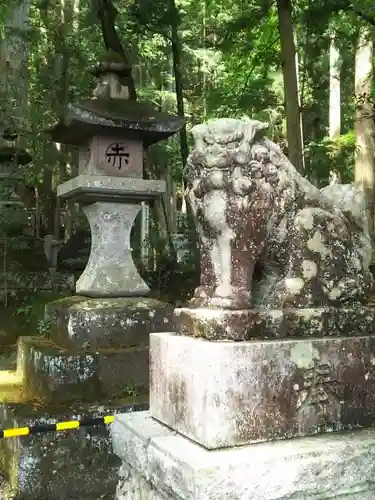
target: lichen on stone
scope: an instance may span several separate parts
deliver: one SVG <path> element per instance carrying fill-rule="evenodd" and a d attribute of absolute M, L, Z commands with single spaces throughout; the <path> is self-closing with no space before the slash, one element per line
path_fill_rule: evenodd
<path fill-rule="evenodd" d="M 374 287 L 374 280 L 369 268 L 372 251 L 364 192 L 353 185 L 336 185 L 320 190 L 299 174 L 278 146 L 264 137 L 267 125 L 256 120 L 222 118 L 195 126 L 192 130 L 195 146 L 187 160 L 188 197 L 195 216 L 201 252 L 201 282 L 190 303 L 192 307 L 216 307 L 220 309 L 281 308 L 313 308 L 364 304 Z"/>

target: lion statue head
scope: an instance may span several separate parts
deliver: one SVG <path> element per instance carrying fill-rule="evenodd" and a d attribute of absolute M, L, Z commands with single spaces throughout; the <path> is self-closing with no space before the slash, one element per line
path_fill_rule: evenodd
<path fill-rule="evenodd" d="M 209 121 L 205 124 L 198 125 L 192 128 L 195 147 L 188 157 L 187 168 L 188 189 L 191 198 L 201 199 L 208 193 L 214 190 L 222 190 L 233 196 L 255 196 L 261 191 L 266 191 L 276 202 L 282 198 L 284 209 L 293 202 L 296 196 L 296 188 L 298 175 L 295 169 L 276 144 L 264 138 L 264 134 L 269 126 L 265 123 L 247 118 L 241 120 L 224 118 Z"/>

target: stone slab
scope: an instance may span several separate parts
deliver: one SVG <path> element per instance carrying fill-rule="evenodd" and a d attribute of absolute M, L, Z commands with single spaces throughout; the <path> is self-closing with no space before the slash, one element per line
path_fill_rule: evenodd
<path fill-rule="evenodd" d="M 36 397 L 48 402 L 79 401 L 94 401 L 101 397 L 126 395 L 130 392 L 146 393 L 149 382 L 149 351 L 147 346 L 112 349 L 102 349 L 95 351 L 72 352 L 61 348 L 45 339 L 29 337 L 20 337 L 18 347 L 17 369 L 24 382 L 24 392 L 27 397 Z"/>
<path fill-rule="evenodd" d="M 288 338 L 329 336 L 333 337 L 342 335 L 357 336 L 375 334 L 375 308 L 358 306 L 354 308 L 336 308 L 332 307 L 311 309 L 299 308 L 283 309 L 269 309 L 229 310 L 213 308 L 179 308 L 175 310 L 176 324 L 177 330 L 186 335 L 214 340 L 226 339 L 235 341 L 250 340 L 254 338 Z"/>
<path fill-rule="evenodd" d="M 375 425 L 375 336 L 336 338 L 252 341 L 244 342 L 220 341 L 216 342 L 168 333 L 150 335 L 150 410 L 153 417 L 184 435 L 210 449 L 242 445 L 255 442 L 289 438 Z"/>
<path fill-rule="evenodd" d="M 8 500 L 113 500 L 116 488 L 120 460 L 113 454 L 108 426 L 81 428 L 77 430 L 56 433 L 52 432 L 0 441 L 0 463 L 1 471 L 10 483 L 9 489 L 12 493 Z M 40 423 L 49 423 L 91 417 L 99 417 L 132 410 L 132 405 L 97 404 L 93 405 L 81 404 L 63 408 L 34 406 L 23 404 L 0 404 L 0 428 L 31 426 Z M 9 498 L 1 496 L 2 500 Z"/>
<path fill-rule="evenodd" d="M 61 184 L 57 188 L 57 195 L 62 199 L 73 199 L 74 201 L 83 205 L 100 201 L 105 202 L 117 202 L 121 203 L 152 200 L 164 193 L 166 189 L 166 185 L 165 181 L 157 180 L 149 180 L 130 177 L 118 177 L 98 175 L 79 175 Z"/>
<path fill-rule="evenodd" d="M 122 298 L 96 299 L 79 296 L 72 296 L 48 303 L 45 309 L 45 313 L 51 324 L 51 328 L 48 337 L 60 346 L 71 349 L 92 348 L 104 348 L 142 346 L 149 346 L 149 333 L 156 332 L 170 331 L 174 329 L 173 306 L 155 299 L 134 297 Z"/>
<path fill-rule="evenodd" d="M 373 500 L 375 496 L 375 430 L 367 430 L 281 441 L 214 451 L 209 451 L 152 419 L 148 411 L 116 416 L 111 432 L 114 452 L 122 461 L 117 489 L 116 500 L 139 500 L 145 498 L 149 500 L 330 500 Z"/>

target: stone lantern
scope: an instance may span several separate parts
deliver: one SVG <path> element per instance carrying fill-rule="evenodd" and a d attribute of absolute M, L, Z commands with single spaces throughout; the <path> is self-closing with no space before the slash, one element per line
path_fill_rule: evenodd
<path fill-rule="evenodd" d="M 149 146 L 177 132 L 183 125 L 183 118 L 153 111 L 147 103 L 129 101 L 125 67 L 117 62 L 107 60 L 94 70 L 99 79 L 93 97 L 80 104 L 70 104 L 63 120 L 50 131 L 53 141 L 79 147 L 79 175 L 58 186 L 58 195 L 62 200 L 70 199 L 80 204 L 89 221 L 91 229 L 91 251 L 87 265 L 76 286 L 76 294 L 50 303 L 46 306 L 46 317 L 51 325 L 48 334 L 48 351 L 38 338 L 31 339 L 23 350 L 22 372 L 31 385 L 24 390 L 31 394 L 43 392 L 43 396 L 49 400 L 68 400 L 101 401 L 105 407 L 109 399 L 122 398 L 128 387 L 137 387 L 137 393 L 145 395 L 141 388 L 149 389 L 149 336 L 151 332 L 171 331 L 173 322 L 173 306 L 148 296 L 149 288 L 139 274 L 133 262 L 130 244 L 130 231 L 143 201 L 155 199 L 165 191 L 165 182 L 143 179 L 143 158 Z"/>
<path fill-rule="evenodd" d="M 143 179 L 143 157 L 149 146 L 176 133 L 183 125 L 183 118 L 154 111 L 148 104 L 129 100 L 129 94 L 126 82 L 126 69 L 123 63 L 106 60 L 93 71 L 100 78 L 92 98 L 80 104 L 69 105 L 64 121 L 56 126 L 51 132 L 52 137 L 55 142 L 78 146 L 80 151 L 79 160 L 79 175 L 58 187 L 58 195 L 62 200 L 72 199 L 80 204 L 89 222 L 92 236 L 91 251 L 86 268 L 76 284 L 76 294 L 92 297 L 116 297 L 143 296 L 148 294 L 149 288 L 140 276 L 132 260 L 130 244 L 130 232 L 136 217 L 141 209 L 141 203 L 158 197 L 166 190 L 164 181 Z"/>

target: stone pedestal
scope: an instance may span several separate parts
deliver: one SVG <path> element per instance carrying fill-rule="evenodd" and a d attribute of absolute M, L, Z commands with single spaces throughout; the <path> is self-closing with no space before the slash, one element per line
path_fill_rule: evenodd
<path fill-rule="evenodd" d="M 375 470 L 375 457 L 371 443 L 375 441 L 374 430 L 362 430 L 375 424 L 375 335 L 362 335 L 351 337 L 325 337 L 323 331 L 320 338 L 256 340 L 236 342 L 226 340 L 213 342 L 206 339 L 168 333 L 152 334 L 150 338 L 150 411 L 143 414 L 117 417 L 112 429 L 113 450 L 122 460 L 116 500 L 138 500 L 142 498 L 157 500 L 227 500 L 319 500 L 338 499 L 353 500 L 374 499 L 375 491 L 371 477 Z"/>
<path fill-rule="evenodd" d="M 189 438 L 210 449 L 241 445 L 262 441 L 302 436 L 375 425 L 375 336 L 238 342 L 212 342 L 202 339 L 163 333 L 151 335 L 150 344 L 151 365 L 150 388 L 150 412 L 153 417 Z"/>
<path fill-rule="evenodd" d="M 130 347 L 139 345 L 148 346 L 150 332 L 162 332 L 168 329 L 174 330 L 173 306 L 159 300 L 145 297 L 110 298 L 97 299 L 79 296 L 71 296 L 46 304 L 46 317 L 51 321 L 51 328 L 49 332 L 49 339 L 67 349 L 97 349 L 119 347 Z"/>
<path fill-rule="evenodd" d="M 132 227 L 137 216 L 141 209 L 141 202 L 146 199 L 157 198 L 165 189 L 165 183 L 161 181 L 153 181 L 135 178 L 98 176 L 92 175 L 80 175 L 58 186 L 58 194 L 61 199 L 70 199 L 81 204 L 83 210 L 89 222 L 91 230 L 91 250 L 89 259 L 86 267 L 76 284 L 76 294 L 91 297 L 115 297 L 144 296 L 148 294 L 149 288 L 140 275 L 132 259 L 130 237 Z"/>
<path fill-rule="evenodd" d="M 59 402 L 69 400 L 95 401 L 109 396 L 120 397 L 137 394 L 147 394 L 149 383 L 149 334 L 154 331 L 161 332 L 168 328 L 173 329 L 173 307 L 155 299 L 139 298 L 95 299 L 73 296 L 50 303 L 46 307 L 46 320 L 50 327 L 46 338 L 30 337 L 23 337 L 19 340 L 17 369 L 24 380 L 24 390 L 28 397 L 41 397 L 47 401 Z"/>
<path fill-rule="evenodd" d="M 332 500 L 373 500 L 375 496 L 374 476 L 375 472 L 375 430 L 366 430 L 337 434 L 329 434 L 315 437 L 236 447 L 224 450 L 210 451 L 204 448 L 152 419 L 147 411 L 141 413 L 117 416 L 111 430 L 114 451 L 122 461 L 115 500 Z"/>

